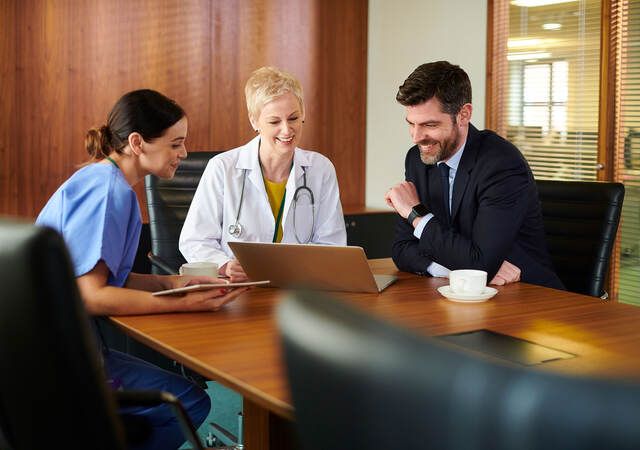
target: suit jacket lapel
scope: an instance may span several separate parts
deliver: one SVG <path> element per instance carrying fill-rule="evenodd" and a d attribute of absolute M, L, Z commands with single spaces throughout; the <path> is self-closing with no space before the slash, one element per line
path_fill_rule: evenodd
<path fill-rule="evenodd" d="M 453 223 L 460 208 L 461 203 L 465 193 L 470 176 L 470 174 L 476 162 L 478 149 L 478 131 L 473 125 L 469 124 L 469 131 L 463 155 L 457 170 L 454 182 L 451 210 L 452 223 Z"/>

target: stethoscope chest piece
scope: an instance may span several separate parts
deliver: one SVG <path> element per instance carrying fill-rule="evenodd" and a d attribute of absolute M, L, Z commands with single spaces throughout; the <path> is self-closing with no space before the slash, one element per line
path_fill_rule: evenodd
<path fill-rule="evenodd" d="M 241 224 L 237 223 L 229 225 L 229 230 L 228 230 L 230 235 L 236 238 L 240 236 L 242 232 L 242 228 Z"/>

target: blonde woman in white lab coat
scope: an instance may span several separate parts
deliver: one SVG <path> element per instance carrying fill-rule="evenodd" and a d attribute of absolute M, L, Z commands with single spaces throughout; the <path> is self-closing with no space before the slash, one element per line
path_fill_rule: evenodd
<path fill-rule="evenodd" d="M 332 245 L 346 245 L 346 232 L 334 165 L 324 155 L 298 148 L 304 121 L 303 91 L 299 81 L 291 74 L 273 67 L 262 67 L 254 72 L 246 83 L 245 92 L 250 123 L 259 135 L 245 145 L 217 155 L 210 160 L 204 172 L 190 207 L 180 236 L 179 247 L 187 261 L 215 261 L 220 268 L 219 273 L 231 277 L 234 282 L 247 279 L 244 271 L 228 246 L 229 241 L 304 243 Z"/>

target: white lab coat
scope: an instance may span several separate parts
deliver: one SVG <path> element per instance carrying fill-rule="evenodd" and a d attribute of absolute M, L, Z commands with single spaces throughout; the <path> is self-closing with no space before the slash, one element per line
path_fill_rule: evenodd
<path fill-rule="evenodd" d="M 228 244 L 231 241 L 272 242 L 275 225 L 275 220 L 268 199 L 258 159 L 259 136 L 245 145 L 217 155 L 209 161 L 196 191 L 183 226 L 179 241 L 179 249 L 188 262 L 208 261 L 217 263 L 220 267 L 234 257 Z M 286 185 L 286 194 L 282 220 L 283 228 L 283 243 L 297 243 L 296 234 L 303 243 L 312 232 L 311 244 L 346 245 L 346 231 L 335 170 L 330 160 L 321 154 L 296 148 L 293 160 L 293 166 Z M 312 225 L 312 210 L 310 198 L 306 190 L 300 191 L 296 208 L 295 231 L 293 197 L 296 188 L 303 185 L 303 167 L 306 167 L 307 186 L 312 190 L 315 202 L 315 225 Z M 243 175 L 246 169 L 246 179 L 243 199 L 238 223 L 242 226 L 242 234 L 237 238 L 229 235 L 229 226 L 235 224 L 242 191 Z"/>

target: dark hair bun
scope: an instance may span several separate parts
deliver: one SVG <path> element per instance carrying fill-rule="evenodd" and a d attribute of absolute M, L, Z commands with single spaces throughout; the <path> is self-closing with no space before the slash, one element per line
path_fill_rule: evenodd
<path fill-rule="evenodd" d="M 85 138 L 85 148 L 92 159 L 103 159 L 111 153 L 112 148 L 111 144 L 112 134 L 110 128 L 106 125 L 104 125 L 99 128 L 94 127 L 89 130 Z"/>

